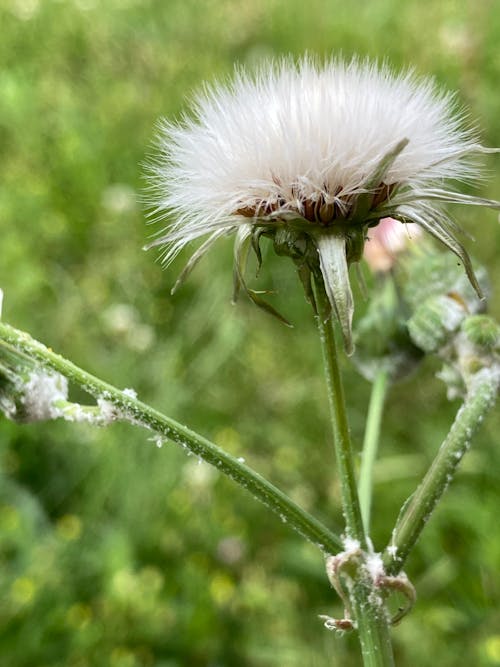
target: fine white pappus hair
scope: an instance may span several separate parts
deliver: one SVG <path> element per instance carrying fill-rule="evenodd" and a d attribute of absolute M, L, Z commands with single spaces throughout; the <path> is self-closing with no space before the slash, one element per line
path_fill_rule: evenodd
<path fill-rule="evenodd" d="M 418 224 L 451 248 L 460 257 L 473 281 L 468 255 L 454 235 L 454 225 L 441 209 L 444 202 L 499 206 L 496 202 L 458 193 L 458 181 L 475 182 L 481 177 L 478 155 L 490 151 L 479 144 L 476 128 L 469 126 L 466 112 L 458 106 L 455 94 L 441 91 L 431 79 L 418 77 L 411 69 L 396 74 L 387 64 L 372 63 L 367 60 L 333 58 L 325 62 L 308 56 L 296 61 L 289 57 L 263 65 L 253 74 L 239 67 L 230 81 L 207 86 L 194 98 L 191 114 L 184 114 L 180 123 L 165 120 L 159 125 L 158 153 L 148 166 L 150 216 L 153 221 L 169 220 L 166 228 L 157 232 L 151 245 L 162 245 L 164 262 L 169 263 L 183 247 L 199 237 L 210 237 L 193 259 L 193 265 L 217 237 L 247 225 L 270 229 L 296 220 L 317 239 L 339 224 L 374 225 L 384 217 Z"/>

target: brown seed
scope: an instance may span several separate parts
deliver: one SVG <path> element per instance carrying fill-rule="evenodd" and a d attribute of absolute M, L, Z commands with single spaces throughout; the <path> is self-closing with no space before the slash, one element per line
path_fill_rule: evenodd
<path fill-rule="evenodd" d="M 319 208 L 319 218 L 320 222 L 325 223 L 329 223 L 334 219 L 335 215 L 335 203 L 323 203 Z"/>
<path fill-rule="evenodd" d="M 256 213 L 256 207 L 253 207 L 247 206 L 236 210 L 235 214 L 240 215 L 246 217 L 255 217 Z"/>
<path fill-rule="evenodd" d="M 316 221 L 315 220 L 315 207 L 314 203 L 309 199 L 307 199 L 303 201 L 303 216 L 308 220 L 312 222 Z"/>
<path fill-rule="evenodd" d="M 394 188 L 396 184 L 388 184 L 382 183 L 375 189 L 374 193 L 371 207 L 376 208 L 380 204 L 388 199 Z"/>

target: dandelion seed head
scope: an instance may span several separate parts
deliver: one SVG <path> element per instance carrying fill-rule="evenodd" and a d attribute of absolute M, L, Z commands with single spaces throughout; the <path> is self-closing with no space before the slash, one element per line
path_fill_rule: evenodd
<path fill-rule="evenodd" d="M 457 109 L 453 95 L 440 92 L 431 79 L 420 79 L 411 71 L 395 75 L 390 68 L 356 60 L 346 63 L 336 58 L 322 66 L 310 57 L 296 63 L 289 59 L 263 67 L 251 76 L 240 68 L 231 82 L 206 87 L 195 99 L 193 116 L 185 115 L 182 123 L 161 122 L 159 139 L 160 155 L 152 168 L 157 214 L 169 213 L 176 218 L 168 239 L 187 242 L 224 224 L 238 224 L 234 217 L 253 217 L 253 213 L 302 215 L 308 220 L 315 201 L 337 206 L 339 214 L 349 208 L 350 199 L 363 191 L 366 179 L 390 148 L 403 139 L 408 139 L 408 146 L 395 158 L 375 196 L 383 197 L 382 189 L 398 184 L 417 188 L 445 179 L 469 179 L 478 176 L 473 154 L 478 145 L 474 131 L 465 127 L 464 113 Z"/>
<path fill-rule="evenodd" d="M 180 123 L 163 120 L 159 127 L 158 154 L 149 166 L 151 219 L 170 221 L 150 245 L 163 246 L 163 260 L 168 264 L 188 243 L 207 235 L 213 240 L 227 232 L 243 230 L 236 242 L 241 246 L 257 227 L 271 237 L 276 229 L 293 228 L 311 239 L 318 252 L 309 255 L 309 264 L 319 260 L 326 291 L 343 328 L 344 338 L 349 338 L 353 306 L 346 266 L 360 259 L 368 228 L 389 217 L 404 223 L 415 222 L 447 245 L 463 262 L 469 276 L 479 292 L 466 251 L 455 238 L 452 224 L 440 205 L 449 202 L 499 206 L 497 202 L 489 202 L 456 192 L 457 181 L 475 181 L 481 176 L 477 156 L 485 151 L 452 94 L 440 90 L 431 79 L 419 78 L 411 69 L 397 74 L 388 65 L 353 59 L 346 62 L 336 57 L 324 63 L 309 56 L 296 62 L 289 58 L 266 64 L 251 75 L 240 67 L 230 81 L 208 85 L 194 98 L 191 114 L 186 113 Z M 343 246 L 325 248 L 326 237 L 343 237 Z M 202 252 L 193 256 L 189 270 L 209 247 L 204 244 Z M 346 264 L 341 270 L 331 264 Z"/>

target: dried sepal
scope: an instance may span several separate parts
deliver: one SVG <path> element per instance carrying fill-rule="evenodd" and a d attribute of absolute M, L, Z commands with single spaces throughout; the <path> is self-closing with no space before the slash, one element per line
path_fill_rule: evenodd
<path fill-rule="evenodd" d="M 313 309 L 314 314 L 317 315 L 318 314 L 316 302 L 312 285 L 312 274 L 310 269 L 308 265 L 303 261 L 296 261 L 297 274 L 300 280 L 303 287 L 306 299 Z"/>
<path fill-rule="evenodd" d="M 262 236 L 269 234 L 268 230 L 264 227 L 257 227 L 253 229 L 251 237 L 251 242 L 252 248 L 256 257 L 257 262 L 256 277 L 258 277 L 262 264 L 262 253 L 260 243 Z"/>
<path fill-rule="evenodd" d="M 266 291 L 257 291 L 252 289 L 247 286 L 244 276 L 246 269 L 253 231 L 252 225 L 249 224 L 240 226 L 236 235 L 234 250 L 233 289 L 233 303 L 236 303 L 242 288 L 253 303 L 266 312 L 270 314 L 287 326 L 292 327 L 292 324 L 272 306 L 259 295 L 261 294 L 270 293 Z"/>
<path fill-rule="evenodd" d="M 192 255 L 179 275 L 174 285 L 171 290 L 171 294 L 173 295 L 185 281 L 198 263 L 204 256 L 216 241 L 222 236 L 230 233 L 233 229 L 219 229 L 211 234 Z"/>
<path fill-rule="evenodd" d="M 500 211 L 500 201 L 475 196 L 444 189 L 436 188 L 424 188 L 419 195 L 419 199 L 423 201 L 427 200 L 432 201 L 437 201 L 443 203 L 460 204 L 485 207 Z M 395 200 L 395 203 L 402 204 L 415 201 L 415 193 L 411 193 L 407 198 L 403 195 Z"/>

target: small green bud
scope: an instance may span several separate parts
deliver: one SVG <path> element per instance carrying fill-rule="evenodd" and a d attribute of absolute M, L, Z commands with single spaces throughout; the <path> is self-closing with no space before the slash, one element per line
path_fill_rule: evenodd
<path fill-rule="evenodd" d="M 470 342 L 477 346 L 485 349 L 489 351 L 493 350 L 500 345 L 500 327 L 493 319 L 486 315 L 474 315 L 465 319 L 462 324 L 461 329 L 467 337 Z"/>
<path fill-rule="evenodd" d="M 417 309 L 419 305 L 432 296 L 448 295 L 457 298 L 464 303 L 469 313 L 476 313 L 484 310 L 485 301 L 478 299 L 477 294 L 459 263 L 453 255 L 436 251 L 421 242 L 415 252 L 408 253 L 402 261 L 402 267 L 405 274 L 404 285 L 404 297 L 413 309 Z M 483 267 L 474 262 L 474 269 L 481 291 L 487 295 L 489 291 L 489 283 L 486 271 Z"/>
<path fill-rule="evenodd" d="M 464 305 L 458 300 L 449 296 L 442 295 L 438 296 L 432 296 L 419 305 L 408 322 L 408 329 L 412 340 L 418 347 L 428 353 L 437 352 L 450 342 L 451 334 L 456 331 L 467 314 Z"/>
<path fill-rule="evenodd" d="M 419 363 L 423 355 L 422 351 L 415 346 L 409 335 L 405 319 L 405 308 L 399 297 L 391 276 L 386 274 L 380 282 L 378 289 L 374 290 L 366 313 L 356 324 L 354 335 L 356 344 L 356 353 L 353 360 L 359 372 L 369 381 L 373 381 L 379 371 L 384 370 L 393 382 L 402 379 L 411 373 Z"/>

